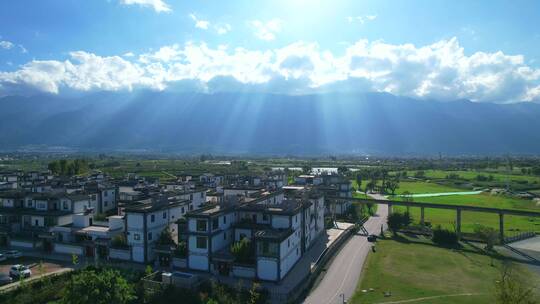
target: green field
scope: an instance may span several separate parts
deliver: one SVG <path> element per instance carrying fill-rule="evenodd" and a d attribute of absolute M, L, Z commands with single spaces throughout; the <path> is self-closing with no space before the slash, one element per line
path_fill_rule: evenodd
<path fill-rule="evenodd" d="M 504 196 L 494 196 L 484 193 L 475 195 L 456 195 L 433 197 L 414 198 L 418 202 L 425 202 L 456 205 L 465 205 L 509 209 L 531 210 L 540 212 L 540 206 L 537 206 L 533 201 L 506 197 Z M 478 224 L 487 226 L 499 229 L 499 218 L 497 214 L 462 211 L 462 232 L 474 232 L 474 227 Z M 505 235 L 511 235 L 525 231 L 533 231 L 540 232 L 540 218 L 533 218 L 507 215 L 504 219 L 505 229 Z M 425 209 L 425 221 L 430 223 L 434 226 L 439 225 L 453 230 L 456 218 L 456 212 L 452 210 L 432 209 Z M 410 212 L 415 222 L 420 221 L 420 208 L 410 208 Z M 394 207 L 394 211 L 404 212 L 406 207 Z"/>
<path fill-rule="evenodd" d="M 540 189 L 540 176 L 534 176 L 524 175 L 516 173 L 512 174 L 501 173 L 498 171 L 489 171 L 485 170 L 479 171 L 474 170 L 466 171 L 455 171 L 433 170 L 426 170 L 425 173 L 426 178 L 439 179 L 444 179 L 450 174 L 457 174 L 461 178 L 467 180 L 475 180 L 478 175 L 483 175 L 487 176 L 492 175 L 495 181 L 499 182 L 514 181 L 526 181 L 529 183 L 537 183 Z"/>
<path fill-rule="evenodd" d="M 402 181 L 399 183 L 399 187 L 396 191 L 396 194 L 402 194 L 407 191 L 413 194 L 436 193 L 452 192 L 467 191 L 467 189 L 462 189 L 448 186 L 444 185 L 440 185 L 435 183 L 418 181 L 419 182 L 409 181 Z"/>
<path fill-rule="evenodd" d="M 436 304 L 457 303 L 486 304 L 494 302 L 493 294 L 495 287 L 495 282 L 499 276 L 500 261 L 495 259 L 494 266 L 490 266 L 491 258 L 482 254 L 473 247 L 466 245 L 460 250 L 447 249 L 435 246 L 430 240 L 399 237 L 398 240 L 382 240 L 377 243 L 377 252 L 369 254 L 355 294 L 349 303 L 378 303 L 441 296 L 443 297 L 414 301 L 414 303 L 431 303 Z M 527 282 L 538 285 L 540 281 L 537 275 L 530 272 L 523 266 L 514 263 L 515 269 L 520 276 L 527 278 Z M 466 293 L 475 295 L 447 297 L 449 295 L 457 295 Z M 385 291 L 391 291 L 391 297 L 383 297 Z M 369 290 L 365 294 L 362 290 Z M 375 290 L 370 292 L 370 287 Z"/>

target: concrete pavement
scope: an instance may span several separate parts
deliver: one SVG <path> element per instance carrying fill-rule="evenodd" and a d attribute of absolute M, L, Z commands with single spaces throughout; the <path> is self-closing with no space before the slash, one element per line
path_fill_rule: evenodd
<path fill-rule="evenodd" d="M 343 298 L 346 300 L 350 299 L 354 293 L 363 267 L 364 262 L 371 247 L 365 236 L 354 235 L 343 247 L 334 258 L 329 266 L 327 271 L 322 280 L 310 293 L 303 303 L 310 304 L 334 304 L 343 303 Z M 387 205 L 379 205 L 376 216 L 370 217 L 364 226 L 370 234 L 379 234 L 383 224 L 386 229 L 386 221 L 388 210 Z M 385 199 L 382 195 L 370 194 L 375 199 Z"/>

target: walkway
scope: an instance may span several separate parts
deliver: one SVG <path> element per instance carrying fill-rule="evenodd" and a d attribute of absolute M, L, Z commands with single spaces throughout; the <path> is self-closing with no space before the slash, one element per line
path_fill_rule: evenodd
<path fill-rule="evenodd" d="M 303 302 L 310 304 L 341 304 L 343 295 L 347 301 L 354 294 L 364 263 L 371 246 L 367 241 L 366 236 L 354 235 L 343 247 L 337 254 L 331 262 L 326 273 L 321 281 Z M 386 218 L 388 213 L 388 209 L 386 205 L 379 205 L 376 216 L 370 217 L 364 226 L 370 234 L 379 234 L 381 229 L 381 225 L 386 226 Z M 382 195 L 370 194 L 375 199 L 385 199 Z"/>

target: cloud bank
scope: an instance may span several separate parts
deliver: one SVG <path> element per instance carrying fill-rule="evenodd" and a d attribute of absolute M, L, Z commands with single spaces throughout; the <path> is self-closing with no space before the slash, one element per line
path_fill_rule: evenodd
<path fill-rule="evenodd" d="M 161 0 L 120 0 L 122 4 L 127 5 L 138 5 L 144 7 L 149 7 L 153 8 L 156 12 L 160 13 L 161 12 L 171 12 L 172 10 L 168 4 Z"/>
<path fill-rule="evenodd" d="M 221 46 L 213 48 L 203 43 L 165 46 L 156 51 L 134 56 L 102 56 L 82 51 L 71 52 L 68 60 L 34 60 L 11 72 L 0 72 L 0 95 L 27 91 L 60 94 L 65 90 L 89 91 L 96 90 L 114 91 L 141 88 L 159 90 L 173 89 L 182 86 L 189 90 L 206 91 L 254 91 L 289 94 L 305 94 L 338 91 L 357 92 L 374 91 L 418 98 L 444 100 L 467 99 L 480 102 L 540 101 L 540 70 L 527 66 L 522 55 L 508 55 L 501 52 L 488 53 L 479 52 L 466 56 L 456 37 L 420 47 L 410 44 L 395 45 L 377 41 L 360 40 L 346 48 L 342 55 L 338 56 L 327 50 L 323 50 L 315 43 L 298 42 L 276 49 L 263 51 Z"/>

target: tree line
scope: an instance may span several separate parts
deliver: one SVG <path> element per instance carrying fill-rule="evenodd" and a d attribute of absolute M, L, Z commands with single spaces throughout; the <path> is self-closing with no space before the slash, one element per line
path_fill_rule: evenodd
<path fill-rule="evenodd" d="M 70 160 L 62 159 L 53 161 L 48 164 L 48 168 L 53 174 L 57 175 L 66 176 L 70 176 L 82 174 L 88 172 L 89 166 L 88 162 L 84 159 L 78 159 Z"/>

